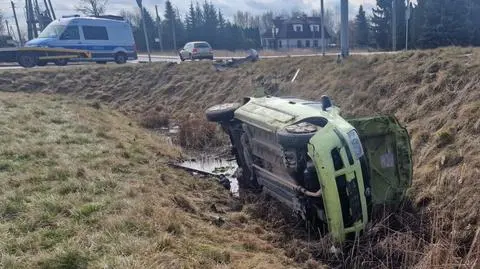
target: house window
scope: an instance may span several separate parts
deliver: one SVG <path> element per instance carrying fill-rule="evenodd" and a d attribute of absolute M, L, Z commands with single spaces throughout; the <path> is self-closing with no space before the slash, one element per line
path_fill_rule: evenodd
<path fill-rule="evenodd" d="M 302 41 L 301 40 L 297 40 L 297 48 L 302 48 Z"/>
<path fill-rule="evenodd" d="M 282 40 L 279 40 L 278 43 L 278 47 L 281 48 L 282 48 Z"/>
<path fill-rule="evenodd" d="M 310 40 L 306 40 L 305 42 L 305 46 L 306 48 L 310 48 Z"/>
<path fill-rule="evenodd" d="M 313 32 L 319 32 L 320 30 L 320 26 L 318 25 L 310 25 L 310 30 Z"/>
<path fill-rule="evenodd" d="M 319 44 L 318 40 L 314 40 L 313 42 L 313 46 L 316 47 L 320 46 L 319 45 Z"/>
<path fill-rule="evenodd" d="M 303 32 L 303 25 L 301 24 L 294 24 L 293 27 L 294 31 L 297 32 Z"/>

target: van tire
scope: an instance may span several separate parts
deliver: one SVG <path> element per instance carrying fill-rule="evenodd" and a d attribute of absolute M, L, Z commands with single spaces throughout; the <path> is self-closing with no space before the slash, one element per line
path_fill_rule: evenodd
<path fill-rule="evenodd" d="M 27 53 L 23 53 L 19 55 L 17 60 L 20 65 L 25 68 L 31 68 L 36 66 L 38 61 L 38 57 L 32 54 Z"/>
<path fill-rule="evenodd" d="M 303 145 L 306 145 L 315 134 L 317 132 L 305 133 L 290 133 L 284 130 L 281 130 L 277 132 L 277 141 L 282 147 L 287 148 L 296 148 Z"/>
<path fill-rule="evenodd" d="M 115 62 L 118 64 L 125 64 L 127 62 L 128 56 L 123 52 L 119 52 L 115 54 Z"/>
<path fill-rule="evenodd" d="M 66 66 L 68 64 L 68 60 L 66 59 L 58 59 L 54 61 L 54 64 L 58 66 Z"/>
<path fill-rule="evenodd" d="M 240 103 L 224 103 L 226 104 L 222 104 L 216 105 L 211 107 L 206 110 L 206 116 L 209 121 L 216 122 L 226 122 L 232 120 L 234 117 L 234 111 L 240 107 Z"/>

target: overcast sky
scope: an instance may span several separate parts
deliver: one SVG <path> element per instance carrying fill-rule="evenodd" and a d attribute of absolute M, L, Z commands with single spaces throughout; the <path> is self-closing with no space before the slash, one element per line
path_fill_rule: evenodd
<path fill-rule="evenodd" d="M 232 18 L 234 13 L 239 10 L 246 11 L 256 14 L 271 10 L 277 12 L 299 10 L 309 13 L 314 9 L 320 10 L 320 0 L 213 0 L 211 1 L 218 9 L 219 7 L 227 18 Z M 74 8 L 78 2 L 77 0 L 51 0 L 53 6 L 57 17 L 64 15 L 69 15 L 77 13 Z M 138 7 L 135 0 L 109 0 L 107 10 L 107 14 L 118 14 L 121 9 L 132 10 Z M 359 5 L 363 5 L 368 13 L 371 9 L 375 4 L 376 0 L 349 0 L 350 8 L 350 17 L 353 18 L 358 10 Z M 14 26 L 13 14 L 11 10 L 10 0 L 0 0 L 0 9 L 9 21 L 10 25 Z M 143 0 L 144 6 L 154 14 L 154 9 L 155 3 L 159 8 L 160 16 L 163 17 L 165 0 Z M 14 0 L 19 21 L 20 27 L 26 30 L 26 25 L 24 19 L 24 0 Z M 190 0 L 178 1 L 175 0 L 171 1 L 179 10 L 182 16 L 187 12 Z M 334 10 L 339 10 L 340 0 L 325 0 L 325 7 Z M 43 0 L 37 0 L 40 6 L 43 6 Z M 202 4 L 204 0 L 198 1 Z"/>

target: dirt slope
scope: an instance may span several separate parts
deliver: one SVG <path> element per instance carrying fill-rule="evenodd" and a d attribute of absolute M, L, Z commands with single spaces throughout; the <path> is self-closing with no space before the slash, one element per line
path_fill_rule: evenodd
<path fill-rule="evenodd" d="M 89 68 L 76 68 L 60 73 L 55 70 L 2 72 L 0 79 L 0 89 L 7 91 L 17 91 L 59 93 L 100 101 L 132 116 L 139 117 L 145 113 L 165 113 L 174 118 L 197 117 L 207 107 L 218 102 L 237 101 L 261 86 L 271 94 L 282 95 L 294 95 L 308 98 L 317 99 L 323 94 L 329 94 L 346 115 L 394 114 L 407 126 L 412 138 L 415 167 L 411 199 L 421 211 L 415 218 L 420 221 L 423 228 L 419 230 L 400 229 L 371 243 L 381 250 L 383 246 L 393 253 L 371 253 L 368 258 L 375 259 L 386 257 L 403 260 L 403 264 L 427 268 L 463 264 L 471 266 L 480 261 L 480 240 L 478 233 L 480 209 L 480 50 L 448 48 L 439 50 L 402 53 L 395 55 L 357 56 L 338 64 L 334 58 L 294 58 L 263 60 L 258 63 L 223 72 L 215 72 L 209 63 L 163 64 Z M 297 69 L 301 70 L 294 84 L 289 82 Z M 404 249 L 405 245 L 416 246 L 414 251 Z"/>

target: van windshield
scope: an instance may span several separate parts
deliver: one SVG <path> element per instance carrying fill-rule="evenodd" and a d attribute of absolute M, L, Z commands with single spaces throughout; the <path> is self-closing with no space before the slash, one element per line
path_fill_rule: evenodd
<path fill-rule="evenodd" d="M 57 38 L 62 34 L 66 27 L 66 25 L 63 25 L 57 22 L 52 22 L 42 31 L 38 37 L 41 38 Z"/>

